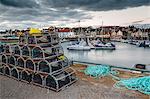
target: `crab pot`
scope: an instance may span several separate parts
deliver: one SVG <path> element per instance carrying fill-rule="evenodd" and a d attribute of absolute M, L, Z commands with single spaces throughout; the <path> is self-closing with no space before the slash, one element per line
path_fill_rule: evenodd
<path fill-rule="evenodd" d="M 67 57 L 66 56 L 62 62 L 64 68 L 70 66 L 70 65 L 69 61 Z"/>
<path fill-rule="evenodd" d="M 6 55 L 2 54 L 4 55 L 1 56 L 2 62 L 3 63 L 7 64 L 8 60 Z"/>
<path fill-rule="evenodd" d="M 36 44 L 37 42 L 35 36 L 31 36 L 31 34 L 28 38 L 28 42 L 26 43 L 31 44 Z"/>
<path fill-rule="evenodd" d="M 17 55 L 21 56 L 22 54 L 22 52 L 20 51 L 22 51 L 20 46 L 15 46 L 14 49 L 14 54 Z"/>
<path fill-rule="evenodd" d="M 51 34 L 53 35 L 47 34 L 42 36 L 36 37 L 36 39 L 38 44 L 41 43 L 52 43 L 50 44 L 55 43 L 57 42 L 58 44 L 58 38 L 57 40 L 58 36 L 55 34 Z"/>
<path fill-rule="evenodd" d="M 41 47 L 34 47 L 32 50 L 32 58 L 36 59 L 40 59 L 44 58 L 44 53 Z"/>
<path fill-rule="evenodd" d="M 51 47 L 43 48 L 44 49 L 44 53 L 45 57 L 48 57 L 54 55 L 64 54 L 63 49 L 62 47 L 56 46 L 55 47 Z"/>
<path fill-rule="evenodd" d="M 43 86 L 43 77 L 39 74 L 34 74 L 32 79 L 32 83 L 36 85 L 44 87 Z"/>
<path fill-rule="evenodd" d="M 2 66 L 0 66 L 0 74 L 4 74 L 4 67 L 1 63 Z"/>
<path fill-rule="evenodd" d="M 42 44 L 46 43 L 44 44 L 49 43 L 49 40 L 47 35 L 40 35 L 42 36 L 37 36 L 35 37 L 37 42 L 37 44 L 41 44 L 42 42 Z"/>
<path fill-rule="evenodd" d="M 55 57 L 46 59 L 49 63 L 59 61 L 58 57 L 56 55 Z"/>
<path fill-rule="evenodd" d="M 12 66 L 15 66 L 16 64 L 16 58 L 13 56 L 8 56 L 8 64 Z"/>
<path fill-rule="evenodd" d="M 49 34 L 47 37 L 48 42 L 52 42 L 52 38 Z"/>
<path fill-rule="evenodd" d="M 9 67 L 7 66 L 8 67 L 4 67 L 4 74 L 8 76 L 10 76 L 11 71 Z"/>
<path fill-rule="evenodd" d="M 43 60 L 39 62 L 38 65 L 38 69 L 37 70 L 41 72 L 50 73 L 51 73 L 51 66 L 49 62 L 45 60 Z"/>
<path fill-rule="evenodd" d="M 53 46 L 49 43 L 46 44 L 46 43 L 42 44 L 39 44 L 39 46 L 43 48 L 51 47 Z"/>
<path fill-rule="evenodd" d="M 21 76 L 20 76 L 22 81 L 29 82 L 29 84 L 32 80 L 32 73 L 30 73 L 27 71 L 23 71 L 21 72 Z"/>
<path fill-rule="evenodd" d="M 12 68 L 11 71 L 11 76 L 14 78 L 19 80 L 19 70 L 18 72 L 17 68 Z"/>
<path fill-rule="evenodd" d="M 29 47 L 27 46 L 23 46 L 22 49 L 22 55 L 27 57 L 31 56 L 31 52 L 30 54 L 31 51 Z"/>
<path fill-rule="evenodd" d="M 2 62 L 2 54 L 0 52 L 0 65 Z"/>
<path fill-rule="evenodd" d="M 10 45 L 6 45 L 4 48 L 4 53 L 12 54 L 12 49 Z"/>
<path fill-rule="evenodd" d="M 59 39 L 57 35 L 50 35 L 52 36 L 51 40 L 52 38 L 52 43 L 55 43 L 53 44 L 57 43 L 56 44 L 59 43 Z"/>
<path fill-rule="evenodd" d="M 62 65 L 63 67 L 62 62 L 56 62 L 58 61 L 50 63 L 51 67 L 51 71 L 54 72 L 60 71 L 60 70 L 64 68 L 62 67 Z"/>
<path fill-rule="evenodd" d="M 4 45 L 0 45 L 0 53 L 3 53 L 4 51 Z"/>
<path fill-rule="evenodd" d="M 35 62 L 31 59 L 27 59 L 25 63 L 25 68 L 26 68 L 35 72 L 36 68 Z"/>
<path fill-rule="evenodd" d="M 23 36 L 19 36 L 19 43 L 25 43 L 25 37 Z"/>
<path fill-rule="evenodd" d="M 23 57 L 19 57 L 18 59 L 17 57 L 17 62 L 16 66 L 18 67 L 25 68 L 25 61 Z"/>
<path fill-rule="evenodd" d="M 50 57 L 48 56 L 56 55 L 56 49 L 51 47 L 46 47 L 48 48 L 43 48 L 45 57 Z"/>
<path fill-rule="evenodd" d="M 64 71 L 58 72 L 60 73 L 55 73 L 51 75 L 49 75 L 45 78 L 46 86 L 46 87 L 55 91 L 59 91 L 68 86 L 74 82 L 76 81 L 76 77 L 74 77 L 72 76 L 76 74 L 75 73 L 74 70 L 70 70 L 70 72 Z"/>
<path fill-rule="evenodd" d="M 64 54 L 63 48 L 64 47 L 60 46 L 58 47 L 57 48 L 57 52 L 61 54 Z"/>
<path fill-rule="evenodd" d="M 70 78 L 71 82 L 73 82 L 77 80 L 76 73 L 75 75 L 75 70 L 73 68 L 69 67 L 69 68 L 65 70 L 69 75 L 70 73 Z"/>

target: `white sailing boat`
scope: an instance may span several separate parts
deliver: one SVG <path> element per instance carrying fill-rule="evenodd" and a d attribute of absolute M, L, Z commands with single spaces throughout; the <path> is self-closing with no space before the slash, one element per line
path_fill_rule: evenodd
<path fill-rule="evenodd" d="M 80 44 L 72 44 L 68 46 L 67 47 L 68 50 L 78 50 L 87 51 L 91 50 L 90 46 L 86 43 L 87 42 L 82 39 L 79 43 Z"/>
<path fill-rule="evenodd" d="M 92 43 L 95 49 L 100 50 L 115 50 L 116 48 L 115 44 L 111 43 L 112 42 L 104 43 L 102 42 L 98 40 L 99 41 L 93 41 Z"/>

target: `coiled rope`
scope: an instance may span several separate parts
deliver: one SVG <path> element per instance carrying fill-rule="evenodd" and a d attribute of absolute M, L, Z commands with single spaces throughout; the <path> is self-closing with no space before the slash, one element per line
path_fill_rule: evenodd
<path fill-rule="evenodd" d="M 88 75 L 95 77 L 101 77 L 106 76 L 110 74 L 116 75 L 118 73 L 116 71 L 112 71 L 110 67 L 111 66 L 103 65 L 99 65 L 93 66 L 91 65 L 87 67 L 84 71 L 85 74 Z"/>
<path fill-rule="evenodd" d="M 120 78 L 116 76 L 119 73 L 113 70 L 111 70 L 110 66 L 106 65 L 99 65 L 93 66 L 91 65 L 89 66 L 83 71 L 86 74 L 84 75 L 89 75 L 93 77 L 101 77 L 109 75 L 112 76 L 113 79 L 119 80 L 115 85 L 114 83 L 114 87 L 119 88 L 126 88 L 130 90 L 136 90 L 148 95 L 150 95 L 150 76 L 149 76 L 134 78 L 124 79 L 126 78 Z"/>
<path fill-rule="evenodd" d="M 148 95 L 150 95 L 150 76 L 145 76 L 145 77 L 131 78 L 127 79 L 123 79 L 117 82 L 114 86 L 117 88 L 126 88 L 130 90 L 136 90 Z"/>

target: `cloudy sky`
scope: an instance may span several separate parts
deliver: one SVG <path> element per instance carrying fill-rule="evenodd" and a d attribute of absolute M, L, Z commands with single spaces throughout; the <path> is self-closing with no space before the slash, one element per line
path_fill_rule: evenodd
<path fill-rule="evenodd" d="M 97 26 L 102 24 L 102 20 L 104 25 L 128 25 L 134 23 L 134 24 L 139 23 L 150 23 L 150 0 L 0 0 L 0 29 L 12 29 L 16 28 L 20 29 L 30 27 L 39 27 L 37 28 L 47 27 L 52 25 L 59 26 L 80 26 L 78 25 L 85 26 Z M 79 20 L 81 20 L 79 25 Z"/>

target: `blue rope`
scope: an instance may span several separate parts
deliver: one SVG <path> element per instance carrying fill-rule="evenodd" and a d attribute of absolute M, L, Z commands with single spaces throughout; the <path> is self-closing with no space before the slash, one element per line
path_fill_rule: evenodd
<path fill-rule="evenodd" d="M 127 79 L 123 79 L 119 81 L 115 84 L 115 87 L 120 88 L 124 88 L 124 87 L 130 90 L 137 90 L 145 94 L 150 95 L 150 76 L 145 76 L 145 77 L 131 78 Z"/>
<path fill-rule="evenodd" d="M 93 65 L 89 66 L 84 70 L 84 72 L 87 76 L 88 75 L 95 77 L 101 77 L 106 76 L 110 74 L 116 75 L 118 73 L 116 72 L 111 70 L 110 66 L 105 65 L 101 65 L 91 66 Z"/>
<path fill-rule="evenodd" d="M 117 77 L 116 74 L 117 76 L 118 72 L 111 70 L 110 66 L 104 65 L 99 65 L 93 66 L 91 65 L 87 67 L 83 72 L 87 75 L 89 75 L 95 77 L 101 77 L 109 75 L 111 75 L 114 79 L 119 80 L 114 86 L 117 88 L 126 88 L 130 90 L 137 90 L 145 94 L 150 95 L 150 76 L 149 76 L 134 78 L 125 79 Z"/>

